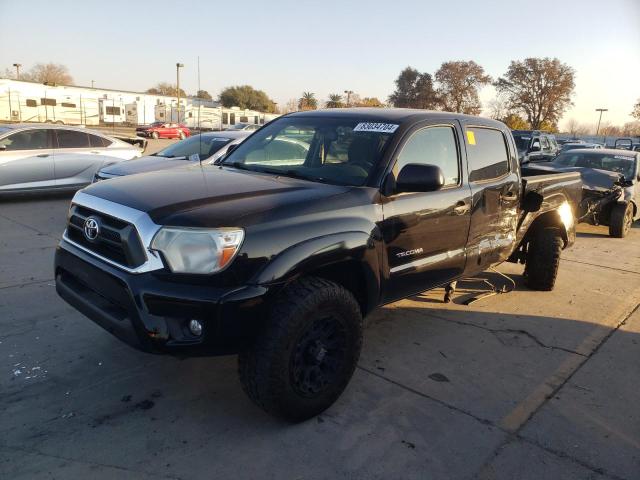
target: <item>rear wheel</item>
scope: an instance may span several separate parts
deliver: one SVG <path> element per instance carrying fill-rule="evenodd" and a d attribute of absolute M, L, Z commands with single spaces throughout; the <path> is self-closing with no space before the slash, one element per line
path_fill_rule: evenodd
<path fill-rule="evenodd" d="M 618 238 L 624 238 L 630 230 L 633 222 L 633 206 L 630 202 L 625 204 L 617 204 L 613 206 L 610 216 L 609 229 L 609 235 Z"/>
<path fill-rule="evenodd" d="M 358 304 L 351 293 L 335 283 L 319 278 L 309 277 L 288 285 L 274 305 L 267 322 L 251 348 L 239 355 L 239 374 L 244 391 L 254 403 L 273 415 L 292 421 L 301 421 L 319 414 L 333 404 L 342 393 L 352 376 L 359 357 L 362 341 L 362 318 Z"/>
<path fill-rule="evenodd" d="M 160 137 L 159 136 L 158 132 L 154 131 L 153 133 L 152 131 L 151 137 L 155 140 L 156 140 Z"/>
<path fill-rule="evenodd" d="M 526 261 L 526 282 L 527 286 L 535 290 L 549 291 L 553 290 L 557 275 L 563 243 L 563 241 L 559 230 L 555 228 L 545 228 L 537 231 L 533 236 L 529 244 Z"/>

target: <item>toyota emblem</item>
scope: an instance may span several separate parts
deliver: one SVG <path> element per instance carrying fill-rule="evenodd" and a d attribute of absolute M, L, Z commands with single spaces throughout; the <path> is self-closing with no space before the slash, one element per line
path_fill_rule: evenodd
<path fill-rule="evenodd" d="M 89 240 L 93 241 L 98 237 L 100 229 L 99 223 L 96 219 L 92 217 L 88 217 L 85 221 L 83 226 L 84 236 Z"/>

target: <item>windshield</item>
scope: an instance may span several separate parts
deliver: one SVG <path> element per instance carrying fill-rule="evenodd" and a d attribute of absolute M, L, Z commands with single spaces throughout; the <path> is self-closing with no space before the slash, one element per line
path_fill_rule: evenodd
<path fill-rule="evenodd" d="M 223 164 L 243 169 L 301 178 L 322 182 L 340 185 L 360 186 L 365 184 L 371 172 L 380 159 L 388 142 L 398 125 L 387 123 L 371 123 L 342 118 L 327 118 L 321 117 L 311 118 L 289 117 L 274 121 L 256 132 L 224 159 Z"/>
<path fill-rule="evenodd" d="M 568 152 L 559 155 L 554 161 L 554 164 L 565 167 L 577 167 L 592 168 L 610 171 L 623 174 L 626 180 L 634 178 L 635 157 L 630 155 L 606 154 L 601 154 L 574 152 Z"/>
<path fill-rule="evenodd" d="M 216 137 L 208 135 L 197 135 L 176 143 L 156 153 L 155 155 L 172 158 L 181 157 L 188 157 L 194 154 L 200 154 L 200 161 L 208 158 L 233 140 L 225 137 Z"/>
<path fill-rule="evenodd" d="M 531 136 L 527 136 L 519 135 L 518 136 L 514 136 L 514 138 L 518 151 L 527 151 L 529 148 L 531 141 Z"/>

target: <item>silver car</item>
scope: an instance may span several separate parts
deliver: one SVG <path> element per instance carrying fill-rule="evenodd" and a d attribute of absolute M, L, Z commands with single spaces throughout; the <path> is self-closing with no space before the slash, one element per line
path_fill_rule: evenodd
<path fill-rule="evenodd" d="M 0 125 L 0 193 L 19 191 L 65 189 L 78 188 L 91 183 L 96 172 L 104 166 L 141 156 L 140 149 L 124 142 L 87 129 L 46 125 L 21 125 Z"/>

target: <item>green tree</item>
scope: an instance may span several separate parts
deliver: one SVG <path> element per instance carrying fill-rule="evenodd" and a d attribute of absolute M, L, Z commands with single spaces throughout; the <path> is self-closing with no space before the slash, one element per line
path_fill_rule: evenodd
<path fill-rule="evenodd" d="M 378 98 L 374 97 L 365 97 L 355 104 L 355 106 L 360 107 L 373 107 L 380 108 L 385 106 Z"/>
<path fill-rule="evenodd" d="M 212 100 L 213 98 L 209 92 L 205 90 L 198 90 L 197 94 L 196 92 L 196 97 L 202 99 L 208 100 Z"/>
<path fill-rule="evenodd" d="M 310 92 L 303 92 L 302 96 L 298 102 L 298 110 L 313 110 L 317 109 L 317 100 L 314 93 Z"/>
<path fill-rule="evenodd" d="M 634 106 L 634 108 L 631 114 L 632 116 L 633 117 L 640 120 L 640 99 L 638 99 L 638 100 Z"/>
<path fill-rule="evenodd" d="M 167 82 L 160 82 L 154 87 L 147 89 L 146 93 L 158 95 L 173 96 L 177 96 L 177 88 L 175 84 L 171 84 Z M 184 98 L 188 95 L 186 93 L 181 87 L 180 92 L 180 96 Z"/>
<path fill-rule="evenodd" d="M 499 94 L 503 94 L 507 100 L 510 111 L 520 112 L 524 115 L 533 129 L 539 129 L 545 126 L 556 129 L 558 122 L 568 107 L 572 105 L 571 98 L 575 85 L 575 73 L 573 69 L 556 58 L 527 58 L 522 61 L 512 61 L 505 75 L 494 84 Z"/>
<path fill-rule="evenodd" d="M 264 91 L 257 90 L 248 85 L 226 87 L 219 95 L 219 100 L 223 106 L 228 108 L 235 106 L 245 109 L 250 109 L 270 113 L 275 112 L 275 103 L 267 95 Z"/>
<path fill-rule="evenodd" d="M 326 103 L 326 108 L 343 108 L 345 105 L 342 100 L 342 96 L 338 94 L 329 94 L 329 99 Z"/>
<path fill-rule="evenodd" d="M 417 70 L 411 67 L 406 67 L 399 75 L 395 81 L 396 89 L 388 98 L 389 102 L 395 107 L 408 108 L 412 108 L 433 109 L 437 107 L 438 101 L 436 93 L 433 87 L 433 81 L 432 76 L 428 73 L 421 73 Z"/>
<path fill-rule="evenodd" d="M 491 77 L 485 74 L 483 67 L 472 61 L 451 61 L 444 62 L 435 74 L 435 79 L 438 84 L 436 92 L 438 99 L 443 110 L 448 111 L 476 115 L 480 114 L 482 107 L 478 93 L 479 89 L 491 82 Z"/>

